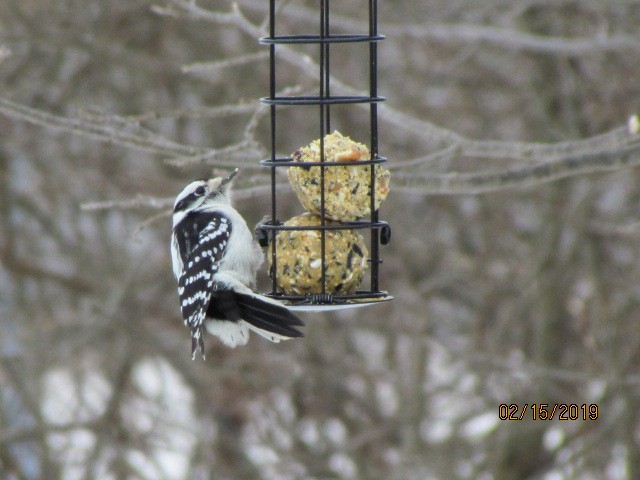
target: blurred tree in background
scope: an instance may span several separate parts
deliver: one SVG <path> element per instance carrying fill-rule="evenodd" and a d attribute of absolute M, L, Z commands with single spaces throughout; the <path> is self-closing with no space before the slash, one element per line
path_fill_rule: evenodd
<path fill-rule="evenodd" d="M 392 191 L 380 214 L 393 225 L 393 244 L 384 247 L 381 284 L 396 300 L 370 309 L 306 316 L 306 339 L 274 345 L 254 337 L 248 347 L 230 351 L 208 336 L 207 362 L 190 360 L 188 332 L 182 324 L 169 257 L 170 207 L 185 182 L 239 165 L 237 205 L 252 225 L 266 213 L 268 174 L 257 161 L 268 156 L 269 123 L 257 99 L 268 94 L 268 56 L 256 39 L 265 34 L 268 1 L 106 0 L 0 1 L 0 479 L 8 479 L 480 479 L 640 479 L 640 191 L 638 181 L 640 89 L 640 6 L 637 1 L 453 0 L 380 2 L 380 32 L 388 36 L 379 49 L 380 93 L 389 99 L 380 109 L 380 153 L 390 159 Z M 278 88 L 285 92 L 314 93 L 317 83 L 317 50 L 302 47 L 283 49 L 278 57 Z M 364 46 L 332 47 L 332 93 L 350 93 L 367 88 L 367 51 Z M 530 409 L 521 421 L 500 421 L 499 404 L 598 404 L 598 420 L 533 421 Z M 317 110 L 282 109 L 278 150 L 285 155 L 317 137 Z M 279 2 L 279 33 L 317 33 L 317 1 L 293 0 Z M 367 33 L 366 2 L 332 2 L 332 27 L 336 33 Z M 367 110 L 351 106 L 332 109 L 334 127 L 358 140 L 367 141 Z M 282 176 L 281 218 L 286 219 L 302 210 Z"/>

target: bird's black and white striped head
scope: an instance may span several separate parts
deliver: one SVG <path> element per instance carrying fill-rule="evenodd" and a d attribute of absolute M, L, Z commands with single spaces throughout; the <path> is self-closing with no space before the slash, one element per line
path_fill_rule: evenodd
<path fill-rule="evenodd" d="M 177 197 L 174 204 L 173 219 L 173 228 L 190 212 L 203 210 L 216 205 L 231 205 L 230 189 L 233 179 L 238 172 L 236 168 L 232 173 L 225 177 L 217 177 L 210 179 L 201 179 L 192 182 L 183 189 Z"/>

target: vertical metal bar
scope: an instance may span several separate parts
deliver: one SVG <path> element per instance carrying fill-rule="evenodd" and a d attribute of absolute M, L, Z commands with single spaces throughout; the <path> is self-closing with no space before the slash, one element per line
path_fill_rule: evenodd
<path fill-rule="evenodd" d="M 326 295 L 326 231 L 323 227 L 320 233 L 321 243 L 321 291 L 322 295 Z M 325 46 L 321 41 L 320 46 L 320 73 L 319 96 L 321 100 L 325 98 L 326 76 L 326 51 Z M 321 164 L 320 169 L 320 223 L 322 227 L 326 225 L 325 212 L 325 167 Z M 321 101 L 319 114 L 320 132 L 320 160 L 323 164 L 325 161 L 324 138 L 325 134 L 325 107 Z M 328 0 L 321 0 L 320 11 L 320 34 L 321 38 L 325 38 L 326 34 L 326 19 L 328 15 Z"/>
<path fill-rule="evenodd" d="M 272 266 L 273 270 L 272 277 L 272 295 L 276 295 L 277 291 L 277 273 L 276 230 L 271 230 L 271 246 Z M 275 44 L 270 44 L 269 48 L 270 76 L 270 100 L 275 99 L 276 91 Z M 273 163 L 276 159 L 276 105 L 270 105 L 271 150 L 271 159 Z M 271 170 L 271 221 L 275 224 L 277 217 L 276 190 L 276 167 L 272 163 Z M 270 0 L 269 13 L 269 30 L 271 39 L 275 37 L 275 6 L 276 0 Z"/>
<path fill-rule="evenodd" d="M 330 98 L 330 43 L 328 42 L 324 44 L 325 52 L 325 95 Z M 330 36 L 330 9 L 329 0 L 326 0 L 326 6 L 324 20 L 325 24 L 324 29 L 325 36 Z M 326 104 L 326 132 L 327 134 L 331 132 L 331 124 L 330 105 Z"/>
<path fill-rule="evenodd" d="M 379 291 L 379 230 L 376 228 L 371 228 L 371 289 L 374 293 Z M 373 102 L 370 105 L 370 121 L 371 139 L 370 151 L 372 159 L 378 159 L 378 133 L 377 110 L 377 103 Z M 370 95 L 372 98 L 377 97 L 377 42 L 372 40 L 369 42 L 370 56 Z M 376 165 L 372 164 L 370 167 L 371 219 L 371 223 L 377 223 L 379 219 L 378 211 L 375 208 L 375 196 L 376 192 L 375 171 Z M 369 0 L 369 36 L 374 37 L 377 33 L 377 0 Z"/>

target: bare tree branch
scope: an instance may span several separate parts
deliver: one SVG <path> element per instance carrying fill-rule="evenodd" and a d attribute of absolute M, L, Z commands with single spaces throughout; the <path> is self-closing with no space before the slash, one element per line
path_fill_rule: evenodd
<path fill-rule="evenodd" d="M 640 165 L 640 146 L 631 146 L 608 152 L 602 152 L 572 156 L 528 166 L 508 169 L 499 172 L 477 173 L 457 173 L 435 174 L 409 173 L 399 172 L 394 176 L 394 180 L 399 181 L 401 191 L 409 193 L 438 194 L 477 194 L 513 188 L 526 188 L 550 182 L 569 177 L 599 172 L 606 172 Z"/>
<path fill-rule="evenodd" d="M 189 108 L 183 108 L 166 111 L 154 112 L 147 112 L 123 118 L 128 121 L 139 122 L 155 121 L 154 120 L 170 118 L 217 118 L 226 117 L 232 115 L 244 115 L 252 113 L 257 109 L 254 101 L 253 103 L 221 105 L 212 107 L 200 106 Z"/>
<path fill-rule="evenodd" d="M 212 62 L 196 63 L 183 66 L 181 70 L 184 73 L 192 74 L 204 79 L 209 78 L 212 74 L 217 73 L 224 69 L 243 65 L 260 61 L 265 61 L 269 56 L 268 52 L 263 51 L 257 53 L 244 55 L 219 61 Z"/>
<path fill-rule="evenodd" d="M 85 279 L 77 276 L 68 275 L 43 267 L 39 264 L 26 259 L 17 258 L 5 248 L 0 245 L 0 258 L 4 266 L 9 270 L 19 275 L 50 281 L 63 287 L 84 294 L 93 292 L 94 288 L 92 284 Z"/>
<path fill-rule="evenodd" d="M 168 155 L 196 155 L 204 153 L 205 149 L 198 148 L 169 141 L 168 139 L 155 135 L 139 135 L 114 126 L 97 123 L 82 119 L 58 116 L 36 109 L 15 103 L 7 99 L 0 98 L 0 112 L 9 117 L 16 118 L 38 125 L 94 138 L 111 143 L 147 152 Z"/>
<path fill-rule="evenodd" d="M 448 23 L 426 22 L 418 24 L 398 24 L 386 23 L 382 25 L 383 33 L 388 36 L 399 37 L 410 37 L 415 40 L 432 40 L 446 44 L 477 45 L 484 42 L 493 48 L 556 55 L 585 56 L 612 52 L 640 50 L 640 39 L 635 36 L 622 34 L 610 35 L 600 32 L 594 36 L 572 37 L 562 37 L 533 34 L 509 27 L 460 23 Z M 315 17 L 312 9 L 298 5 L 293 5 L 285 9 L 283 15 L 291 19 L 306 22 Z M 363 22 L 343 16 L 332 20 L 332 26 L 341 30 L 354 32 L 361 31 Z M 246 3 L 246 8 L 257 10 L 255 3 Z M 266 8 L 261 6 L 260 11 L 266 15 Z"/>
<path fill-rule="evenodd" d="M 175 198 L 161 198 L 139 195 L 132 199 L 123 200 L 107 201 L 85 202 L 81 204 L 81 209 L 87 211 L 91 211 L 111 209 L 120 209 L 125 210 L 132 209 L 147 208 L 160 209 L 167 208 L 173 205 Z"/>
<path fill-rule="evenodd" d="M 409 36 L 415 39 L 430 39 L 447 43 L 457 42 L 465 44 L 476 44 L 480 42 L 485 42 L 502 49 L 533 52 L 558 55 L 590 55 L 629 50 L 636 51 L 640 49 L 640 39 L 628 35 L 599 36 L 579 38 L 566 38 L 537 35 L 509 28 L 466 24 L 428 24 L 422 25 L 386 25 L 385 30 L 390 35 L 402 35 Z"/>

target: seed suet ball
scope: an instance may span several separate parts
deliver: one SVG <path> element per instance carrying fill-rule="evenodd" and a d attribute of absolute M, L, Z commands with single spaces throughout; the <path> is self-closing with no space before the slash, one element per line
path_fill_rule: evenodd
<path fill-rule="evenodd" d="M 283 230 L 276 233 L 277 265 L 275 270 L 277 286 L 286 294 L 295 295 L 322 294 L 322 279 L 321 230 Z M 363 237 L 352 229 L 325 230 L 325 269 L 326 293 L 339 294 L 352 294 L 357 290 L 361 283 L 367 267 L 368 253 Z M 292 218 L 283 224 L 287 226 L 303 226 L 318 227 L 322 224 L 320 217 L 309 212 Z M 339 225 L 339 223 L 325 220 L 325 225 Z M 267 255 L 271 264 L 271 256 Z"/>
<path fill-rule="evenodd" d="M 325 201 L 324 208 L 326 217 L 338 221 L 352 221 L 371 214 L 371 165 L 358 165 L 358 161 L 366 161 L 372 159 L 367 147 L 336 131 L 324 137 L 324 162 L 353 162 L 354 165 L 325 167 L 324 172 Z M 288 169 L 289 181 L 306 211 L 320 215 L 321 211 L 321 166 L 293 166 Z M 390 179 L 390 172 L 377 164 L 374 166 L 375 178 L 375 209 L 377 210 L 388 195 Z M 292 160 L 296 162 L 321 162 L 320 139 L 292 153 Z"/>

